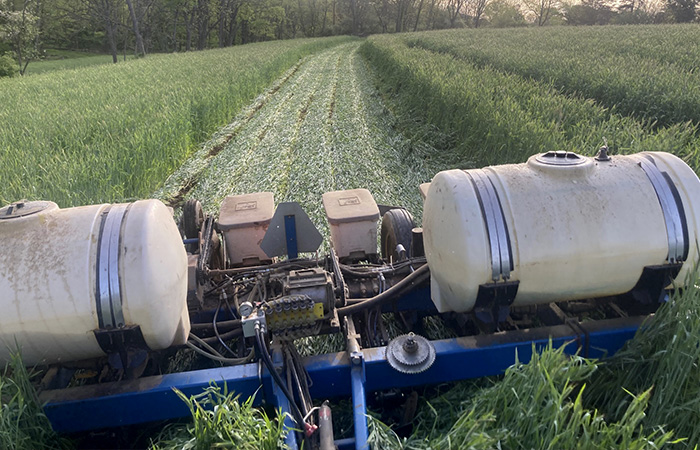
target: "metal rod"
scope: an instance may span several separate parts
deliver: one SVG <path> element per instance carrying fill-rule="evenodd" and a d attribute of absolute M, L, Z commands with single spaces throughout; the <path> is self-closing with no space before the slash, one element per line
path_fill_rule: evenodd
<path fill-rule="evenodd" d="M 359 341 L 359 334 L 357 334 L 354 323 L 351 317 L 345 317 L 345 327 L 347 342 L 347 351 L 350 357 L 351 365 L 351 390 L 352 394 L 355 446 L 356 450 L 364 450 L 368 449 L 368 430 L 366 405 L 365 374 L 365 359 Z"/>
<path fill-rule="evenodd" d="M 319 430 L 320 450 L 335 450 L 334 434 L 331 408 L 326 400 L 319 409 Z"/>
<path fill-rule="evenodd" d="M 354 431 L 356 446 L 356 450 L 368 450 L 368 430 L 366 406 L 366 396 L 364 380 L 364 361 L 363 357 L 359 363 L 353 363 L 351 371 L 352 394 L 354 427 Z"/>

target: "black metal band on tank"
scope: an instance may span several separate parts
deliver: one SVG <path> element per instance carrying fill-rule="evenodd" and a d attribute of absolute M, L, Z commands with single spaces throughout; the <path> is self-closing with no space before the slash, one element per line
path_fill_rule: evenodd
<path fill-rule="evenodd" d="M 108 205 L 100 215 L 100 227 L 97 245 L 95 300 L 100 329 L 118 328 L 124 326 L 125 322 L 122 307 L 122 288 L 119 270 L 123 233 L 127 215 L 132 204 Z"/>
<path fill-rule="evenodd" d="M 464 171 L 469 177 L 477 195 L 488 237 L 492 264 L 492 281 L 498 281 L 501 277 L 505 280 L 510 279 L 510 273 L 514 267 L 510 237 L 499 196 L 492 181 L 483 169 Z"/>
<path fill-rule="evenodd" d="M 639 165 L 645 173 L 650 181 L 655 191 L 663 213 L 666 228 L 668 243 L 668 249 L 667 262 L 674 263 L 685 261 L 688 255 L 689 249 L 689 238 L 687 220 L 682 202 L 677 189 L 671 178 L 666 172 L 662 172 L 656 165 L 652 157 L 647 156 L 640 158 Z"/>

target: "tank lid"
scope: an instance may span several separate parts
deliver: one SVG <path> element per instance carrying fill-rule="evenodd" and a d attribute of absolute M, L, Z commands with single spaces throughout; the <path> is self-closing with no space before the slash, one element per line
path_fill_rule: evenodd
<path fill-rule="evenodd" d="M 0 220 L 12 219 L 31 215 L 45 210 L 55 205 L 55 203 L 47 201 L 32 201 L 28 202 L 20 201 L 11 204 L 0 209 Z"/>
<path fill-rule="evenodd" d="M 221 205 L 218 223 L 221 230 L 223 231 L 269 224 L 275 212 L 274 201 L 274 195 L 270 192 L 259 192 L 250 194 L 227 196 L 223 201 Z"/>
<path fill-rule="evenodd" d="M 350 190 L 334 191 L 323 193 L 322 200 L 329 224 L 336 225 L 343 223 L 348 223 L 364 221 L 378 221 L 380 217 L 380 212 L 376 203 L 370 191 L 366 189 L 354 189 Z"/>
<path fill-rule="evenodd" d="M 541 154 L 536 157 L 536 160 L 542 164 L 558 166 L 570 166 L 582 164 L 586 162 L 586 159 L 580 155 L 572 152 L 560 151 L 550 151 L 545 153 Z"/>

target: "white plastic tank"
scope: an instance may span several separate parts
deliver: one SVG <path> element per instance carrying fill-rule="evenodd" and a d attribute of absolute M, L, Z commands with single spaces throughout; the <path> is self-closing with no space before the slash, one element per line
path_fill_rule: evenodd
<path fill-rule="evenodd" d="M 450 170 L 438 173 L 430 184 L 425 201 L 423 222 L 425 252 L 431 271 L 432 299 L 439 311 L 467 312 L 473 309 L 480 284 L 508 281 L 520 281 L 513 306 L 616 295 L 628 292 L 635 287 L 645 266 L 684 262 L 674 283 L 686 283 L 689 272 L 697 269 L 700 216 L 700 181 L 691 168 L 680 159 L 668 153 L 652 152 L 598 159 L 561 151 L 531 156 L 525 164 L 495 166 L 472 170 Z"/>
<path fill-rule="evenodd" d="M 186 342 L 190 327 L 186 302 L 187 286 L 187 258 L 179 231 L 167 207 L 158 200 L 144 200 L 128 204 L 100 205 L 61 209 L 53 202 L 32 202 L 16 203 L 0 209 L 0 342 L 0 363 L 8 360 L 10 351 L 20 346 L 25 365 L 83 360 L 104 355 L 93 330 L 139 325 L 145 342 L 152 351 Z"/>

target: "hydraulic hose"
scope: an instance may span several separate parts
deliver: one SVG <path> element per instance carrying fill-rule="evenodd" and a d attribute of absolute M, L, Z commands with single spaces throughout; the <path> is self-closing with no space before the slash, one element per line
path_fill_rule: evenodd
<path fill-rule="evenodd" d="M 337 309 L 337 313 L 341 317 L 349 315 L 371 308 L 378 306 L 397 297 L 403 293 L 421 284 L 429 278 L 430 272 L 428 264 L 422 266 L 390 288 L 383 292 L 375 296 L 358 303 L 348 306 L 342 307 Z"/>
<path fill-rule="evenodd" d="M 190 332 L 189 339 L 199 343 L 204 349 L 198 347 L 188 340 L 186 343 L 187 346 L 196 352 L 210 359 L 218 361 L 227 364 L 236 365 L 245 363 L 253 359 L 254 353 L 252 350 L 246 357 L 240 358 L 228 358 L 224 357 L 213 348 L 204 340 L 191 333 Z"/>
<path fill-rule="evenodd" d="M 384 266 L 350 266 L 342 264 L 340 266 L 341 271 L 344 275 L 348 275 L 359 278 L 366 278 L 374 276 L 380 273 L 391 276 L 396 274 L 405 270 L 410 270 L 411 265 L 418 265 L 425 264 L 426 261 L 424 257 L 419 257 L 395 263 L 388 268 Z"/>
<path fill-rule="evenodd" d="M 217 328 L 221 331 L 231 329 L 241 329 L 241 320 L 237 319 L 232 320 L 222 321 L 217 321 Z M 190 327 L 194 330 L 213 330 L 213 322 L 206 322 L 204 323 L 192 323 Z"/>
<path fill-rule="evenodd" d="M 221 339 L 226 340 L 232 339 L 243 335 L 243 331 L 241 327 L 225 333 L 221 333 L 220 336 Z M 219 337 L 215 336 L 205 337 L 200 339 L 208 344 L 213 344 L 219 341 Z"/>
<path fill-rule="evenodd" d="M 261 358 L 271 375 L 274 381 L 282 391 L 289 402 L 292 415 L 295 421 L 299 427 L 304 427 L 304 420 L 303 415 L 300 410 L 293 397 L 288 390 L 287 387 L 275 369 L 262 337 L 262 333 L 258 327 L 255 331 L 256 342 L 260 351 Z"/>

